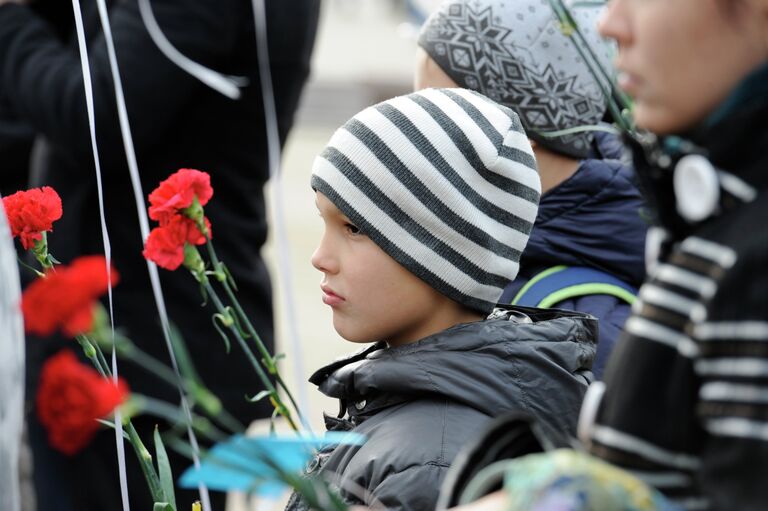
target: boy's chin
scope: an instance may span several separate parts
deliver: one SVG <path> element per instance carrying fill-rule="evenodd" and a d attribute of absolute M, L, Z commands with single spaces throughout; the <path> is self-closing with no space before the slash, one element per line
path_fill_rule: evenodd
<path fill-rule="evenodd" d="M 362 333 L 352 332 L 347 329 L 335 327 L 334 328 L 338 335 L 346 341 L 351 343 L 358 344 L 368 344 L 376 342 L 380 340 L 363 334 Z"/>

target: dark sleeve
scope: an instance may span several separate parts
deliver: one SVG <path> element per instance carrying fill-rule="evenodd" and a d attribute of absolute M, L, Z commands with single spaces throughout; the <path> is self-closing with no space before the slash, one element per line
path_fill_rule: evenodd
<path fill-rule="evenodd" d="M 0 6 L 0 91 L 8 98 L 16 112 L 49 138 L 52 143 L 80 158 L 91 154 L 88 122 L 79 54 L 76 48 L 62 45 L 44 21 L 25 6 L 12 4 Z M 162 136 L 183 108 L 189 108 L 197 90 L 204 86 L 173 64 L 156 48 L 142 22 L 136 0 L 118 2 L 110 11 L 112 30 L 126 98 L 131 126 L 137 151 L 162 143 Z M 240 14 L 234 3 L 223 0 L 153 0 L 152 5 L 159 23 L 169 40 L 187 57 L 214 68 L 231 50 L 235 42 L 235 24 Z M 97 128 L 100 144 L 117 144 L 121 147 L 113 85 L 104 39 L 99 28 L 98 34 L 88 34 Z"/>
<path fill-rule="evenodd" d="M 747 250 L 723 282 L 708 309 L 707 320 L 696 327 L 694 332 L 702 351 L 696 368 L 701 380 L 698 411 L 701 422 L 708 435 L 702 455 L 701 486 L 715 509 L 737 509 L 752 510 L 765 509 L 768 498 L 768 487 L 765 483 L 765 475 L 768 468 L 768 294 L 768 235 L 752 236 L 752 250 Z"/>

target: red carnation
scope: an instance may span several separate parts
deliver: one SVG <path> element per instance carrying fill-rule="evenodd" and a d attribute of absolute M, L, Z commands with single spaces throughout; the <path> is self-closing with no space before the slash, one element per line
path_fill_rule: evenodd
<path fill-rule="evenodd" d="M 43 366 L 37 395 L 37 411 L 41 424 L 46 428 L 50 444 L 58 450 L 68 455 L 73 455 L 87 445 L 99 428 L 99 424 L 96 420 L 110 415 L 116 407 L 127 399 L 129 392 L 127 384 L 120 378 L 117 384 L 101 376 L 93 369 L 79 362 L 75 355 L 69 351 L 62 351 L 49 359 Z"/>
<path fill-rule="evenodd" d="M 55 271 L 49 271 L 44 278 L 39 278 L 27 287 L 22 298 L 22 309 L 25 320 L 26 331 L 44 336 L 49 335 L 60 328 L 64 334 L 71 337 L 91 330 L 93 323 L 93 313 L 96 300 L 108 290 L 108 285 L 105 258 L 101 255 L 80 257 L 67 266 L 58 266 Z M 120 277 L 113 268 L 112 273 L 112 285 L 116 284 Z"/>
<path fill-rule="evenodd" d="M 178 215 L 174 215 L 163 225 L 155 228 L 151 231 L 146 241 L 143 253 L 144 257 L 154 262 L 160 267 L 170 270 L 176 270 L 184 261 L 184 248 L 186 243 L 201 245 L 206 242 L 205 237 L 191 219 Z M 206 217 L 205 221 L 210 236 L 212 232 L 210 223 Z"/>
<path fill-rule="evenodd" d="M 213 194 L 213 190 L 210 184 L 210 177 L 207 173 L 193 169 L 180 169 L 160 184 L 149 196 L 149 217 L 163 225 L 169 221 L 175 215 L 180 214 L 182 210 L 192 205 L 196 196 L 201 207 L 209 201 Z"/>
<path fill-rule="evenodd" d="M 24 191 L 20 191 L 3 199 L 3 203 L 12 233 L 13 237 L 19 236 L 25 250 L 33 247 L 35 242 L 42 239 L 42 232 L 51 231 L 53 222 L 61 218 L 62 214 L 62 205 L 60 197 L 53 188 L 47 186 Z"/>

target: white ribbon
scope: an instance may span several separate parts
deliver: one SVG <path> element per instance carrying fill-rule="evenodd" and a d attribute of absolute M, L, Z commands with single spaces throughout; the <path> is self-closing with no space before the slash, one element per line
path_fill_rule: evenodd
<path fill-rule="evenodd" d="M 84 85 L 86 104 L 97 184 L 101 229 L 105 256 L 108 286 L 108 301 L 113 342 L 112 365 L 113 376 L 116 382 L 118 375 L 114 347 L 114 330 L 113 307 L 111 263 L 111 246 L 105 219 L 102 180 L 95 128 L 95 121 L 92 82 L 89 65 L 89 61 L 79 0 L 72 0 Z M 129 506 L 125 460 L 125 455 L 121 415 L 118 406 L 115 410 L 115 436 L 119 470 L 119 476 L 123 509 L 129 511 Z"/>
<path fill-rule="evenodd" d="M 104 0 L 97 0 L 97 4 L 106 42 L 117 102 L 119 121 L 140 224 L 142 239 L 146 240 L 149 233 L 149 225 L 128 118 L 119 70 L 108 15 L 108 11 Z M 93 92 L 86 44 L 79 1 L 73 0 L 73 5 L 84 80 L 86 100 L 93 153 L 96 171 L 100 213 L 109 283 L 109 303 L 112 332 L 114 342 L 114 327 L 111 285 L 111 249 L 105 220 L 101 174 L 95 128 L 95 120 L 93 104 Z M 191 427 L 191 414 L 182 385 L 182 381 L 170 339 L 170 328 L 156 265 L 147 260 L 147 265 L 153 292 L 161 322 L 165 341 L 176 377 L 183 410 L 187 419 L 187 432 L 193 452 L 193 462 L 197 468 L 199 464 L 198 453 L 199 449 L 196 437 Z M 116 439 L 120 476 L 121 492 L 124 510 L 129 510 L 123 436 L 119 409 L 115 415 Z M 204 511 L 211 511 L 209 495 L 205 486 L 201 485 L 199 488 Z M 112 362 L 114 378 L 118 378 L 117 365 L 113 341 Z"/>
<path fill-rule="evenodd" d="M 151 38 L 158 48 L 165 56 L 179 67 L 216 91 L 232 99 L 239 99 L 241 95 L 240 87 L 247 85 L 248 81 L 246 77 L 227 76 L 206 67 L 190 59 L 177 50 L 170 42 L 162 31 L 155 17 L 151 7 L 150 0 L 139 0 L 139 8 L 141 16 Z"/>

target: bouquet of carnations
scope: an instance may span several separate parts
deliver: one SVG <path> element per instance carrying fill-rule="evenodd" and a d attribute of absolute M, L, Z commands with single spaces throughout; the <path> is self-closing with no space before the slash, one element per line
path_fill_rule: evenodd
<path fill-rule="evenodd" d="M 291 436 L 244 437 L 242 425 L 228 415 L 217 398 L 195 376 L 194 371 L 176 371 L 150 356 L 125 336 L 115 332 L 108 313 L 99 299 L 120 281 L 119 272 L 101 255 L 86 255 L 61 265 L 48 250 L 47 236 L 63 213 L 61 198 L 49 187 L 21 191 L 2 199 L 13 235 L 31 255 L 35 266 L 20 263 L 38 276 L 23 292 L 22 305 L 26 332 L 46 336 L 58 331 L 76 341 L 91 366 L 85 364 L 69 349 L 48 358 L 42 369 L 35 403 L 40 422 L 47 430 L 51 446 L 71 456 L 87 445 L 101 426 L 119 428 L 137 456 L 157 510 L 176 510 L 175 484 L 162 435 L 154 430 L 154 458 L 130 420 L 139 413 L 155 415 L 185 426 L 220 443 L 202 457 L 202 463 L 188 470 L 180 480 L 182 486 L 195 488 L 202 484 L 212 489 L 272 493 L 286 486 L 294 488 L 313 509 L 346 510 L 341 498 L 321 479 L 305 479 L 300 472 L 315 448 L 332 443 L 360 443 L 362 439 L 348 435 L 319 437 L 300 431 L 299 409 L 279 372 L 276 358 L 268 351 L 237 300 L 235 282 L 212 245 L 212 227 L 203 210 L 213 194 L 208 173 L 182 168 L 164 181 L 149 195 L 149 217 L 160 224 L 151 231 L 144 245 L 143 257 L 170 271 L 184 267 L 199 284 L 203 300 L 210 300 L 216 310 L 213 320 L 229 351 L 233 339 L 248 359 L 264 388 L 251 401 L 269 400 L 274 409 L 273 418 L 282 416 L 295 433 Z M 104 353 L 110 351 L 144 365 L 171 385 L 178 385 L 190 402 L 188 414 L 171 404 L 131 393 L 127 382 L 114 376 Z M 224 435 L 213 423 L 228 430 L 231 436 Z M 176 349 L 184 350 L 177 338 Z M 174 437 L 174 447 L 182 441 Z M 205 258 L 199 248 L 205 246 Z"/>

